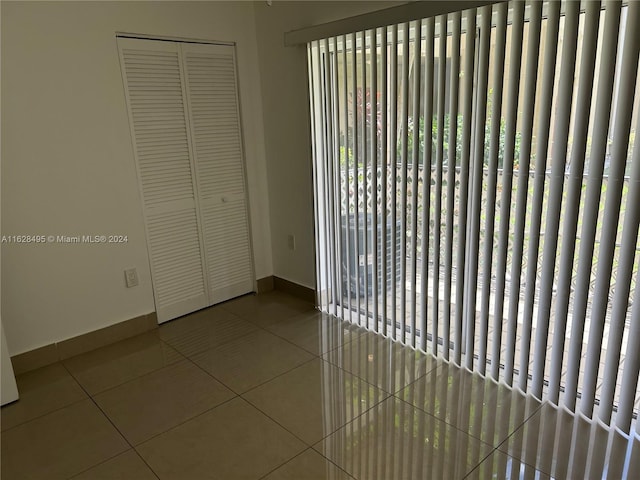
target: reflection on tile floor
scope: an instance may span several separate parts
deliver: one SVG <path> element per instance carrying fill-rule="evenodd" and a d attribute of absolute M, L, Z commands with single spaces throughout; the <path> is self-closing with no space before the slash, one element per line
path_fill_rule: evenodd
<path fill-rule="evenodd" d="M 640 478 L 640 438 L 628 438 L 488 380 L 316 311 L 302 301 L 277 291 L 259 296 L 250 295 L 168 322 L 155 331 L 19 376 L 20 401 L 2 408 L 1 479 L 50 479 L 295 479 L 527 479 Z"/>

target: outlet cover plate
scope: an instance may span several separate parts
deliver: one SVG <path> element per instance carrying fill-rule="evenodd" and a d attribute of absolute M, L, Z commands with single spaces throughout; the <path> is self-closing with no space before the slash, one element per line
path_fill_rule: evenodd
<path fill-rule="evenodd" d="M 127 288 L 130 288 L 138 285 L 139 281 L 138 280 L 137 272 L 136 268 L 125 269 L 125 279 Z"/>

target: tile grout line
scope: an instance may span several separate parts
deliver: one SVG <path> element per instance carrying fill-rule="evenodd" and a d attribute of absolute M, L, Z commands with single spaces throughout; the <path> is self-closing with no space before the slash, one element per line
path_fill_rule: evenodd
<path fill-rule="evenodd" d="M 302 439 L 292 432 L 269 415 L 254 405 L 242 396 L 237 397 L 242 400 L 246 404 L 273 422 L 288 433 L 294 437 L 303 444 L 306 448 L 302 450 L 299 454 L 296 454 L 293 458 L 303 452 L 307 449 L 311 447 L 307 442 Z"/>
<path fill-rule="evenodd" d="M 297 344 L 291 340 L 288 339 L 264 327 L 259 326 L 259 327 L 272 334 L 282 339 L 303 350 L 316 356 L 321 357 L 326 354 L 337 349 L 347 345 L 354 341 L 354 339 L 348 340 L 350 341 L 345 342 L 341 345 L 331 348 L 324 352 L 316 353 L 309 350 L 302 346 Z M 289 317 L 289 320 L 293 318 L 295 317 Z M 340 321 L 342 320 L 337 320 Z"/>
<path fill-rule="evenodd" d="M 75 378 L 67 371 L 73 380 L 78 386 L 87 396 L 71 402 L 67 404 L 54 409 L 36 416 L 27 420 L 21 422 L 13 426 L 0 431 L 3 436 L 5 433 L 34 421 L 44 417 L 48 415 L 59 411 L 71 406 L 89 399 L 90 397 L 88 394 Z M 45 369 L 46 367 L 40 367 Z"/>
<path fill-rule="evenodd" d="M 151 370 L 126 381 L 117 384 L 98 391 L 92 394 L 84 387 L 79 379 L 68 368 L 65 361 L 75 357 L 70 357 L 69 359 L 59 360 L 51 365 L 47 365 L 31 371 L 31 372 L 46 368 L 57 364 L 61 366 L 64 370 L 84 393 L 86 397 L 74 401 L 62 406 L 41 414 L 27 420 L 19 423 L 2 431 L 3 434 L 11 430 L 36 420 L 80 402 L 89 399 L 93 399 L 93 397 L 119 387 L 125 384 L 159 370 L 186 360 L 189 358 L 177 350 L 171 345 L 160 338 L 156 336 L 156 338 L 176 352 L 181 358 L 173 362 Z M 150 334 L 155 336 L 155 332 L 148 331 L 123 340 L 78 355 L 84 355 L 103 348 L 107 348 L 119 343 L 141 336 Z"/>
<path fill-rule="evenodd" d="M 254 333 L 255 332 L 249 332 L 229 341 L 208 349 L 188 355 L 181 354 L 194 365 L 199 369 L 231 391 L 237 396 L 240 396 L 271 381 L 272 380 L 292 371 L 293 370 L 320 357 L 317 355 L 302 348 L 285 339 L 283 339 L 300 349 L 314 357 L 304 361 L 302 363 L 292 367 L 285 371 L 257 385 L 252 387 L 244 392 L 240 393 L 229 386 L 210 372 L 205 369 L 195 362 L 192 357 L 198 355 L 200 355 L 208 351 L 214 351 L 227 344 Z M 268 333 L 272 333 L 260 326 L 254 325 L 259 329 L 263 330 Z M 166 343 L 163 339 L 159 340 Z M 279 338 L 281 338 L 274 334 L 273 335 Z M 245 321 L 245 320 L 238 316 L 238 317 Z"/>
<path fill-rule="evenodd" d="M 408 384 L 400 388 L 396 391 L 390 392 L 372 383 L 367 379 L 359 374 L 351 372 L 347 370 L 342 366 L 327 359 L 321 357 L 322 360 L 339 369 L 357 378 L 366 382 L 391 396 L 394 396 L 398 393 L 406 388 L 410 385 L 423 378 L 435 368 L 438 367 L 437 366 L 420 375 L 415 379 Z M 331 350 L 332 352 L 342 347 L 337 347 Z"/>
<path fill-rule="evenodd" d="M 309 359 L 285 371 L 278 374 L 267 380 L 256 385 L 241 393 L 238 393 L 238 396 L 242 396 L 258 388 L 263 386 L 268 383 L 293 371 L 303 366 L 316 360 L 323 360 L 317 356 Z"/>
<path fill-rule="evenodd" d="M 538 407 L 523 420 L 520 424 L 516 426 L 510 434 L 501 442 L 496 446 L 496 450 L 503 445 L 519 430 L 524 427 L 525 424 L 530 420 L 539 412 L 540 412 L 544 405 L 542 402 Z M 505 451 L 501 453 L 506 453 Z"/>
<path fill-rule="evenodd" d="M 223 385 L 235 395 L 235 396 L 208 409 L 176 425 L 145 440 L 138 445 L 145 443 L 194 419 L 220 406 L 237 398 L 240 398 L 250 406 L 254 408 L 289 433 L 302 442 L 307 448 L 301 452 L 295 455 L 266 474 L 268 475 L 308 450 L 318 453 L 324 459 L 334 465 L 341 471 L 347 472 L 313 447 L 337 431 L 371 411 L 385 401 L 391 398 L 395 399 L 412 408 L 415 408 L 472 438 L 474 437 L 419 407 L 407 402 L 398 396 L 399 393 L 418 381 L 426 377 L 429 373 L 438 368 L 437 364 L 412 380 L 407 384 L 393 392 L 389 392 L 382 388 L 378 387 L 365 378 L 357 374 L 350 372 L 341 366 L 322 357 L 329 353 L 345 347 L 353 343 L 357 339 L 352 339 L 328 351 L 317 354 L 306 349 L 260 325 L 253 324 L 256 328 L 275 336 L 308 353 L 313 357 L 257 385 L 242 393 L 238 393 L 226 385 L 212 374 L 194 362 L 190 355 L 185 355 L 155 333 L 156 337 L 162 344 L 166 345 L 175 351 L 181 357 L 174 362 L 152 370 L 127 381 L 92 394 L 89 393 L 61 360 L 60 364 L 88 397 L 76 401 L 52 411 L 39 416 L 6 430 L 7 431 L 46 415 L 88 399 L 90 399 L 124 439 L 125 441 L 151 471 L 158 478 L 155 472 L 139 453 L 136 446 L 132 445 L 97 403 L 94 397 L 100 394 L 125 384 L 186 360 L 210 377 Z M 282 376 L 315 360 L 316 359 L 362 381 L 367 385 L 373 386 L 383 394 L 383 398 L 375 402 L 368 408 L 352 419 L 321 438 L 322 439 L 312 445 L 309 445 L 274 419 L 247 400 L 243 395 Z M 467 476 L 486 460 L 486 459 L 497 451 L 503 453 L 499 450 L 499 446 L 503 445 L 513 434 L 536 414 L 543 407 L 540 405 L 520 424 L 516 427 L 513 431 L 505 440 L 495 447 L 473 468 L 464 476 Z M 125 450 L 74 475 L 75 476 L 79 475 L 88 470 L 104 463 L 126 452 Z M 215 349 L 229 342 L 225 342 L 213 348 Z M 242 338 L 249 334 L 243 334 L 236 339 Z M 418 353 L 428 357 L 423 351 Z M 239 318 L 241 317 L 231 312 L 231 314 Z M 196 355 L 203 352 L 199 352 L 193 355 Z"/>
<path fill-rule="evenodd" d="M 93 396 L 89 394 L 82 385 L 78 382 L 83 390 L 88 396 L 91 401 L 105 418 L 109 422 L 131 449 L 135 451 L 138 456 L 143 462 L 150 470 L 158 480 L 159 478 L 155 471 L 151 467 L 146 461 L 139 453 L 131 443 L 115 424 L 107 414 L 100 406 L 96 401 Z M 109 460 L 117 456 L 126 452 L 127 451 L 121 452 L 119 454 L 104 461 L 99 463 L 95 464 L 82 472 L 79 472 L 76 476 Z M 77 381 L 77 380 L 64 364 L 62 365 L 68 373 Z"/>
<path fill-rule="evenodd" d="M 491 451 L 474 466 L 462 477 L 463 480 L 469 478 L 472 473 L 479 469 L 482 464 L 490 457 L 497 452 L 499 452 L 495 446 Z"/>
<path fill-rule="evenodd" d="M 98 391 L 92 394 L 91 395 L 87 390 L 87 394 L 91 397 L 101 395 L 117 388 L 119 388 L 129 383 L 137 380 L 166 368 L 176 365 L 187 360 L 186 357 L 177 360 L 174 362 L 164 365 L 160 367 L 154 368 L 140 375 L 138 375 L 121 383 L 114 385 Z"/>
<path fill-rule="evenodd" d="M 308 447 L 279 465 L 269 471 L 264 475 L 260 476 L 257 480 L 262 480 L 280 468 L 289 463 L 295 459 L 299 457 L 309 450 L 313 450 L 312 448 L 307 446 Z"/>
<path fill-rule="evenodd" d="M 425 377 L 439 366 L 436 366 L 423 375 L 399 390 L 392 395 L 396 398 L 418 409 L 427 414 L 464 433 L 470 437 L 479 440 L 497 450 L 502 445 L 517 431 L 539 411 L 543 408 L 544 402 L 541 402 L 530 414 L 514 427 L 512 431 L 501 441 L 495 447 L 468 433 L 463 431 L 451 423 L 434 415 L 419 405 L 414 405 L 398 396 L 399 393 Z M 521 392 L 509 388 L 510 395 L 520 395 Z M 482 376 L 481 379 L 482 383 L 486 384 L 488 380 Z M 459 368 L 461 367 L 453 363 L 449 363 L 454 368 Z M 504 385 L 496 383 L 494 386 L 504 386 Z M 527 395 L 522 396 L 526 402 Z M 472 374 L 475 372 L 468 372 Z M 469 371 L 462 369 L 466 372 Z"/>
<path fill-rule="evenodd" d="M 431 413 L 427 412 L 423 409 L 408 402 L 394 395 L 393 398 L 394 398 L 410 407 L 414 408 L 435 419 L 441 422 L 466 436 L 467 437 L 480 443 L 491 447 L 491 451 L 498 448 L 498 447 L 488 443 L 478 438 L 448 422 L 443 419 L 438 417 Z"/>
<path fill-rule="evenodd" d="M 297 438 L 310 448 L 319 443 L 342 428 L 367 412 L 393 396 L 393 395 L 361 378 L 326 361 L 321 358 L 316 358 L 323 362 L 338 369 L 346 373 L 379 390 L 384 396 L 382 399 L 376 402 L 368 408 L 352 419 L 324 436 L 319 440 L 310 445 L 272 417 L 257 406 L 252 403 L 247 399 L 243 395 L 254 389 L 271 381 L 302 366 L 317 359 L 311 359 L 303 364 L 302 364 L 259 385 L 238 396 L 241 398 L 251 406 L 260 412 Z"/>
<path fill-rule="evenodd" d="M 133 446 L 133 447 L 137 452 L 137 447 L 138 447 L 152 440 L 173 430 L 214 410 L 236 399 L 241 398 L 239 395 L 236 395 L 204 411 L 199 413 L 194 416 L 184 420 L 177 424 L 161 432 L 157 433 L 150 437 Z"/>
<path fill-rule="evenodd" d="M 354 338 L 341 345 L 331 348 L 325 352 L 316 353 L 302 346 L 297 344 L 291 340 L 274 332 L 267 327 L 253 321 L 248 316 L 252 313 L 239 314 L 222 307 L 225 311 L 238 318 L 249 323 L 253 326 L 277 337 L 306 352 L 319 357 L 353 342 Z M 298 312 L 293 315 L 285 317 L 272 325 L 271 326 L 279 324 L 287 320 L 291 320 L 299 316 L 305 315 L 309 315 L 312 313 L 324 314 L 325 312 L 313 308 L 308 310 Z M 214 350 L 223 345 L 236 340 L 235 338 L 219 345 L 194 353 L 193 355 L 201 354 L 209 350 Z M 332 315 L 330 317 L 339 322 L 343 322 L 343 321 Z M 254 332 L 250 332 L 242 335 L 236 338 L 241 338 Z M 176 349 L 170 343 L 169 345 Z M 363 329 L 365 332 L 369 330 Z M 358 326 L 358 329 L 363 328 Z M 182 355 L 189 356 L 184 354 Z"/>
<path fill-rule="evenodd" d="M 255 332 L 251 331 L 239 334 L 237 337 L 224 341 L 214 347 L 205 348 L 205 349 L 189 354 L 184 353 L 172 344 L 170 340 L 166 340 L 160 337 L 159 332 L 160 328 L 158 328 L 156 335 L 158 339 L 173 349 L 181 355 L 187 357 L 200 354 L 212 349 L 220 347 L 236 340 L 245 337 Z M 231 315 L 245 322 L 250 323 L 252 327 L 257 327 L 257 326 L 243 318 L 231 312 L 227 312 Z M 176 319 L 172 321 L 178 321 L 183 317 Z"/>
<path fill-rule="evenodd" d="M 245 322 L 258 329 L 275 336 L 282 340 L 287 342 L 294 346 L 311 354 L 317 356 L 317 354 L 308 350 L 301 346 L 296 344 L 290 340 L 279 335 L 271 331 L 266 327 L 251 321 L 250 319 L 226 309 L 223 309 L 229 314 Z M 250 331 L 239 335 L 238 337 L 227 340 L 213 347 L 211 347 L 189 354 L 184 353 L 179 350 L 167 340 L 160 338 L 159 334 L 156 334 L 161 341 L 168 345 L 182 355 L 186 357 L 189 357 L 201 354 L 211 350 L 215 350 L 222 346 L 254 333 L 254 331 Z M 291 319 L 297 316 L 306 314 L 308 312 L 300 312 L 292 316 L 283 318 L 280 322 Z"/>
<path fill-rule="evenodd" d="M 72 480 L 85 473 L 92 469 L 104 464 L 130 451 L 134 452 L 139 457 L 138 453 L 133 447 L 131 448 L 99 462 L 77 473 L 72 475 L 71 477 L 67 477 L 67 480 Z M 151 468 L 151 471 L 155 477 L 159 480 L 159 478 Z M 140 459 L 144 462 L 144 459 Z"/>
<path fill-rule="evenodd" d="M 492 453 L 500 453 L 505 455 L 510 458 L 517 460 L 521 463 L 530 467 L 533 469 L 551 477 L 553 475 L 550 473 L 544 472 L 534 465 L 532 465 L 527 461 L 512 454 L 507 451 L 507 452 L 500 450 L 500 447 L 506 444 L 510 438 L 511 438 L 522 428 L 539 412 L 541 412 L 546 402 L 544 402 L 527 417 L 518 427 L 513 430 L 513 432 L 506 437 L 505 440 L 495 447 L 495 451 Z"/>
<path fill-rule="evenodd" d="M 308 446 L 307 448 L 271 470 L 261 477 L 256 480 L 263 480 L 271 474 L 294 460 L 302 455 L 307 452 L 310 451 L 319 455 L 326 461 L 347 475 L 355 480 L 357 480 L 345 470 L 335 463 L 330 459 L 318 452 L 312 447 Z"/>
<path fill-rule="evenodd" d="M 236 338 L 210 348 L 188 355 L 182 353 L 178 351 L 183 356 L 214 379 L 222 384 L 237 395 L 240 396 L 271 381 L 296 369 L 316 359 L 319 359 L 346 372 L 359 378 L 357 375 L 350 373 L 329 361 L 324 359 L 323 355 L 343 346 L 347 345 L 354 340 L 351 340 L 342 345 L 331 349 L 326 352 L 322 352 L 318 354 L 307 349 L 295 343 L 294 342 L 275 333 L 262 326 L 251 323 L 257 328 L 276 337 L 313 356 L 313 357 L 278 374 L 271 378 L 252 387 L 245 391 L 240 393 L 224 383 L 223 381 L 197 364 L 192 358 L 193 356 L 200 355 L 208 351 L 214 351 L 227 344 L 254 333 L 254 332 L 243 334 Z M 170 347 L 175 348 L 164 340 L 160 339 L 161 342 L 167 343 Z M 248 320 L 235 315 L 245 321 L 252 323 Z"/>
<path fill-rule="evenodd" d="M 318 444 L 344 427 L 382 403 L 392 397 L 392 396 L 381 390 L 384 393 L 389 395 L 365 410 L 359 415 L 324 436 L 319 440 L 311 445 L 310 445 L 287 428 L 258 407 L 253 404 L 248 400 L 241 396 L 239 397 L 251 406 L 289 433 L 302 442 L 307 448 L 301 452 L 280 465 L 275 470 L 279 468 L 306 451 L 310 449 L 317 453 L 351 477 L 355 478 L 345 470 L 321 453 L 313 447 Z M 265 476 L 273 472 L 273 470 L 264 475 Z M 261 479 L 265 477 L 264 476 L 259 478 Z"/>
<path fill-rule="evenodd" d="M 178 353 L 183 358 L 172 363 L 155 369 L 137 377 L 96 393 L 98 395 L 110 390 L 121 386 L 158 371 L 162 369 L 186 360 L 202 371 L 208 376 L 218 382 L 234 394 L 234 396 L 190 418 L 186 419 L 178 424 L 145 440 L 138 445 L 145 443 L 180 426 L 225 404 L 237 398 L 240 398 L 257 410 L 304 444 L 311 448 L 301 439 L 245 399 L 239 394 L 194 362 L 190 356 L 184 354 L 167 342 L 161 338 L 156 334 L 158 340 L 167 345 Z M 140 454 L 135 445 L 132 445 L 129 441 L 113 422 L 102 408 L 96 402 L 93 395 L 89 393 L 74 375 L 72 374 L 64 363 L 60 362 L 63 367 L 79 386 L 88 397 L 73 403 L 77 403 L 89 399 L 99 410 L 125 441 L 151 470 L 158 479 L 157 474 Z M 247 391 L 249 391 L 297 368 L 320 357 L 310 352 L 314 357 L 276 376 Z M 107 461 L 116 456 L 89 467 L 89 469 Z M 245 334 L 236 338 L 241 338 L 249 334 Z M 267 330 L 257 325 L 257 327 L 266 331 Z M 83 472 L 79 472 L 76 476 Z M 235 316 L 240 317 L 230 312 Z M 120 452 L 119 455 L 125 452 Z"/>
<path fill-rule="evenodd" d="M 280 465 L 265 475 L 268 475 L 303 453 L 307 450 L 311 449 L 342 471 L 351 476 L 350 474 L 313 447 L 318 444 L 350 423 L 365 415 L 385 401 L 394 398 L 411 407 L 417 408 L 422 411 L 422 410 L 403 400 L 395 395 L 424 377 L 430 372 L 439 366 L 435 365 L 427 371 L 416 378 L 408 384 L 400 388 L 395 392 L 389 392 L 384 389 L 377 386 L 361 376 L 351 372 L 332 362 L 323 358 L 324 354 L 331 352 L 350 344 L 357 339 L 353 339 L 347 342 L 319 355 L 309 351 L 287 339 L 282 339 L 299 348 L 301 348 L 314 356 L 314 357 L 257 385 L 242 393 L 238 393 L 229 387 L 210 373 L 203 369 L 208 375 L 220 382 L 232 391 L 237 394 L 237 397 L 241 398 L 250 405 L 286 431 L 302 442 L 308 448 L 301 452 Z M 268 414 L 245 398 L 243 395 L 264 385 L 279 377 L 286 375 L 296 369 L 300 368 L 317 359 L 341 371 L 379 390 L 384 395 L 381 399 L 370 405 L 370 407 L 364 410 L 358 415 L 354 417 L 349 421 L 323 436 L 320 440 L 310 445 Z M 447 423 L 431 414 L 424 412 L 434 418 L 441 421 L 471 438 L 476 438 L 467 434 L 454 426 Z M 260 325 L 255 326 L 280 338 L 277 334 L 268 330 Z M 186 357 L 200 368 L 189 356 Z M 366 331 L 361 333 L 366 333 Z M 216 348 L 215 346 L 212 350 Z"/>
<path fill-rule="evenodd" d="M 464 478 L 467 478 L 475 471 L 491 456 L 497 453 L 502 454 L 532 468 L 535 471 L 551 476 L 551 473 L 544 472 L 534 465 L 532 465 L 523 459 L 517 457 L 507 452 L 500 450 L 500 446 L 504 445 L 509 439 L 529 421 L 533 418 L 532 417 L 542 409 L 543 405 L 542 403 L 520 424 L 501 442 L 480 462 L 470 471 L 468 473 Z"/>

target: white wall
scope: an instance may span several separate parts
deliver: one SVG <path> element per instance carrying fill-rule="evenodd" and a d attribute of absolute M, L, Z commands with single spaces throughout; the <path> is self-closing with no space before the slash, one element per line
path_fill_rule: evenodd
<path fill-rule="evenodd" d="M 244 2 L 231 3 L 199 2 L 1 2 L 2 122 L 2 235 L 78 235 L 117 234 L 129 236 L 127 244 L 109 245 L 2 245 L 2 317 L 11 356 L 153 311 L 154 308 L 146 245 L 124 94 L 115 36 L 115 31 L 230 41 L 236 41 L 249 187 L 252 228 L 257 279 L 272 274 L 271 242 L 264 148 L 264 135 L 253 4 Z M 123 269 L 137 266 L 141 285 L 130 289 L 125 288 Z"/>
<path fill-rule="evenodd" d="M 269 8 L 264 1 L 257 1 L 255 9 L 255 17 L 262 87 L 266 154 L 267 160 L 274 275 L 313 288 L 315 284 L 313 219 L 313 201 L 306 46 L 284 47 L 284 36 L 285 32 L 389 7 L 407 2 L 322 1 L 274 2 Z M 290 233 L 296 236 L 296 251 L 288 249 L 287 237 Z"/>

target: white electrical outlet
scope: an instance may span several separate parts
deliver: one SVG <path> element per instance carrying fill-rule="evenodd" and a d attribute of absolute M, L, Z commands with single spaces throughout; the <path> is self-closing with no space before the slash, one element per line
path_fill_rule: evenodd
<path fill-rule="evenodd" d="M 295 250 L 295 237 L 293 234 L 289 234 L 288 237 L 288 248 L 291 250 Z"/>
<path fill-rule="evenodd" d="M 125 279 L 127 288 L 130 288 L 138 285 L 138 277 L 136 268 L 134 267 L 135 268 L 126 269 L 125 272 Z"/>

